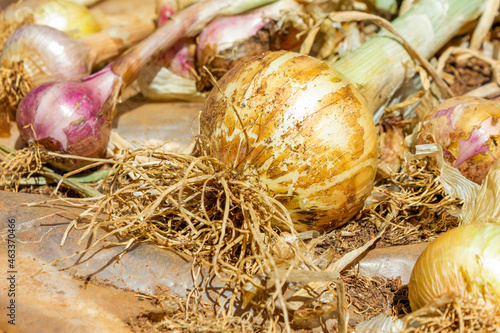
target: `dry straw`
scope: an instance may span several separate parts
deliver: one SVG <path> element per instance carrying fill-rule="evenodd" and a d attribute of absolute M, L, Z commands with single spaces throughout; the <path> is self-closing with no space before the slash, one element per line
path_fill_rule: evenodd
<path fill-rule="evenodd" d="M 385 235 L 384 240 L 394 245 L 406 244 L 412 241 L 420 242 L 425 234 L 428 241 L 434 238 L 440 233 L 458 225 L 458 219 L 455 215 L 461 205 L 461 201 L 446 194 L 439 177 L 441 172 L 433 158 L 427 158 L 418 160 L 406 161 L 400 172 L 392 174 L 391 178 L 385 183 L 377 186 L 367 200 L 366 208 L 362 213 L 362 218 L 376 224 L 376 226 L 389 225 L 389 229 Z"/>
<path fill-rule="evenodd" d="M 0 67 L 0 136 L 5 136 L 9 134 L 9 120 L 13 118 L 18 105 L 20 101 L 33 87 L 31 80 L 25 71 L 21 61 L 17 62 L 14 62 L 12 66 L 8 68 Z M 7 22 L 4 18 L 4 12 L 0 11 L 0 51 L 2 48 L 6 41 L 16 29 L 23 25 L 33 23 L 33 19 L 32 15 L 28 15 L 20 22 Z"/>
<path fill-rule="evenodd" d="M 454 295 L 444 295 L 439 299 L 405 317 L 406 328 L 403 333 L 452 333 L 456 332 L 465 333 L 480 332 L 489 333 L 497 333 L 500 326 L 500 308 L 498 304 L 493 301 L 482 299 L 473 299 L 465 297 L 458 297 Z M 407 327 L 414 321 L 419 323 L 415 327 Z"/>
<path fill-rule="evenodd" d="M 271 298 L 259 304 L 271 312 L 275 311 L 275 300 L 284 305 L 284 299 L 281 290 L 287 279 L 287 272 L 301 264 L 308 266 L 300 251 L 301 243 L 294 229 L 288 211 L 276 200 L 271 197 L 259 182 L 257 177 L 237 173 L 229 166 L 207 155 L 199 140 L 198 146 L 199 156 L 170 153 L 157 148 L 145 147 L 125 151 L 112 162 L 111 169 L 100 185 L 103 195 L 90 201 L 66 200 L 84 208 L 84 212 L 69 225 L 66 234 L 73 228 L 85 230 L 81 242 L 102 227 L 109 232 L 94 242 L 92 247 L 114 235 L 125 238 L 123 245 L 130 246 L 133 242 L 140 241 L 175 250 L 193 256 L 196 262 L 211 269 L 211 275 L 206 277 L 204 283 L 215 277 L 226 285 L 220 293 L 230 288 L 233 295 L 224 308 L 230 313 L 243 287 L 247 289 L 267 290 Z M 283 237 L 281 230 L 287 230 L 288 237 Z M 284 320 L 288 323 L 287 312 L 283 311 Z M 108 162 L 103 160 L 96 162 L 93 166 Z"/>

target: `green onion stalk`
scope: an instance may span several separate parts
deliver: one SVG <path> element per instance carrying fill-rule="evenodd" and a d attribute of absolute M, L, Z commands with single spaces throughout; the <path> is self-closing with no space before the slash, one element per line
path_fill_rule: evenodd
<path fill-rule="evenodd" d="M 358 86 L 359 90 L 368 102 L 371 112 L 375 113 L 381 106 L 385 105 L 398 88 L 408 79 L 414 76 L 415 70 L 414 61 L 399 39 L 386 30 L 382 30 L 377 36 L 371 39 L 355 50 L 331 65 L 343 74 L 354 84 Z M 482 0 L 421 0 L 407 12 L 393 21 L 392 24 L 402 37 L 425 59 L 429 59 L 454 36 L 455 36 L 464 24 L 478 17 L 481 13 L 486 1 Z"/>

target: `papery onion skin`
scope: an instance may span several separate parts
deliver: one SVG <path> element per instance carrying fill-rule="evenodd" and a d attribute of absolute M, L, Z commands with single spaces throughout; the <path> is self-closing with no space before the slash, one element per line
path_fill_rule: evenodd
<path fill-rule="evenodd" d="M 195 43 L 189 39 L 183 39 L 161 55 L 160 57 L 144 67 L 138 74 L 137 81 L 142 94 L 149 99 L 159 101 L 183 100 L 193 102 L 203 102 L 206 98 L 206 94 L 197 90 L 196 81 L 194 73 L 194 65 Z"/>
<path fill-rule="evenodd" d="M 232 68 L 218 83 L 222 93 L 215 87 L 210 94 L 200 118 L 200 132 L 212 142 L 213 155 L 242 173 L 258 176 L 271 193 L 288 209 L 297 230 L 329 230 L 340 226 L 351 218 L 363 207 L 365 199 L 372 190 L 377 160 L 377 142 L 375 126 L 364 99 L 343 76 L 323 62 L 307 56 L 291 52 L 267 52 Z M 249 139 L 248 148 L 244 133 L 233 107 L 238 111 Z"/>
<path fill-rule="evenodd" d="M 500 102 L 469 96 L 462 96 L 449 99 L 437 105 L 424 121 L 419 136 L 419 143 L 437 143 L 441 145 L 447 162 L 460 170 L 461 173 L 469 179 L 479 184 L 483 181 L 492 165 L 500 158 L 500 145 L 499 141 L 500 135 Z"/>
<path fill-rule="evenodd" d="M 459 296 L 470 296 L 476 298 L 482 298 L 487 294 L 489 300 L 494 300 L 500 307 L 500 224 L 492 223 L 475 223 L 455 228 L 441 235 L 426 248 L 415 264 L 409 284 L 409 299 L 412 310 L 417 310 L 440 296 L 453 291 Z"/>
<path fill-rule="evenodd" d="M 174 15 L 177 10 L 178 9 L 174 7 L 174 3 L 173 3 L 169 0 L 158 0 L 156 4 L 157 8 L 156 11 L 158 15 L 158 26 L 160 26 L 164 24 L 172 15 Z"/>
<path fill-rule="evenodd" d="M 47 26 L 35 25 L 25 25 L 16 30 L 8 39 L 4 45 L 0 58 L 0 63 L 3 67 L 10 68 L 14 62 L 22 60 L 23 66 L 35 87 L 40 85 L 46 82 L 60 80 L 73 80 L 81 78 L 89 74 L 90 69 L 87 63 L 87 59 L 88 51 L 76 40 L 62 31 Z"/>
<path fill-rule="evenodd" d="M 87 78 L 83 81 L 70 81 L 46 83 L 34 89 L 20 102 L 16 115 L 17 125 L 21 136 L 25 143 L 37 142 L 51 151 L 86 157 L 104 158 L 111 129 L 113 109 L 106 106 L 108 101 L 114 105 L 115 101 L 111 101 L 114 85 L 121 80 L 109 68 Z M 73 170 L 90 162 L 67 158 L 54 165 L 62 170 Z"/>

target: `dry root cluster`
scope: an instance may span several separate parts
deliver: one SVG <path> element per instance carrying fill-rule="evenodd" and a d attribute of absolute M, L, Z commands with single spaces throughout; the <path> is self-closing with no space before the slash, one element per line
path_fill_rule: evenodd
<path fill-rule="evenodd" d="M 135 332 L 180 332 L 195 332 L 226 333 L 253 332 L 262 332 L 266 329 L 262 325 L 262 318 L 258 315 L 248 312 L 243 316 L 228 316 L 222 313 L 217 313 L 209 303 L 203 301 L 197 293 L 193 293 L 186 299 L 169 294 L 161 296 L 156 299 L 159 309 L 158 311 L 147 313 L 131 320 L 130 324 Z"/>
<path fill-rule="evenodd" d="M 251 300 L 254 294 L 270 285 L 282 287 L 285 279 L 277 272 L 284 267 L 292 268 L 302 262 L 298 242 L 287 210 L 278 202 L 269 196 L 265 191 L 252 177 L 239 174 L 217 160 L 206 156 L 196 157 L 165 152 L 157 149 L 144 147 L 126 152 L 114 162 L 110 171 L 101 184 L 102 196 L 89 205 L 88 200 L 84 204 L 71 200 L 75 205 L 84 205 L 85 211 L 68 228 L 86 229 L 83 238 L 102 227 L 109 232 L 106 236 L 97 240 L 95 244 L 106 239 L 112 234 L 124 239 L 123 243 L 129 246 L 136 240 L 175 250 L 189 255 L 207 268 L 234 293 L 228 304 L 230 309 L 244 286 L 250 294 L 247 301 Z M 283 237 L 279 228 L 287 228 L 289 237 Z M 275 289 L 274 298 L 280 295 L 280 287 Z M 277 280 L 270 284 L 266 279 L 270 276 Z"/>
<path fill-rule="evenodd" d="M 38 145 L 30 145 L 30 146 L 20 150 L 14 151 L 9 153 L 0 149 L 0 153 L 4 154 L 3 161 L 0 162 L 0 190 L 5 190 L 18 191 L 21 184 L 24 180 L 40 172 L 44 162 L 49 160 L 44 151 Z M 0 159 L 2 159 L 1 154 Z"/>
<path fill-rule="evenodd" d="M 479 299 L 463 298 L 443 296 L 442 298 L 437 300 L 425 307 L 408 316 L 409 321 L 415 320 L 420 324 L 415 328 L 407 328 L 404 333 L 452 333 L 459 332 L 461 333 L 486 332 L 497 333 L 500 327 L 500 306 L 496 303 Z"/>
<path fill-rule="evenodd" d="M 385 242 L 395 245 L 407 244 L 410 240 L 417 241 L 426 234 L 426 240 L 432 240 L 438 234 L 458 225 L 458 219 L 452 213 L 460 207 L 461 201 L 446 194 L 439 179 L 440 171 L 435 161 L 429 158 L 419 160 L 407 161 L 405 165 L 400 172 L 393 174 L 389 180 L 383 184 L 376 187 L 368 199 L 366 208 L 362 213 L 362 218 L 376 224 L 378 228 L 382 224 L 389 224 L 390 228 L 384 237 Z"/>

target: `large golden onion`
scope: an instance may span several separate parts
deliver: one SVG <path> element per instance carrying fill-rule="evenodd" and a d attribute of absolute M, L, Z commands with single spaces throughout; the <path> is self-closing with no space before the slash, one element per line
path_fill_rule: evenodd
<path fill-rule="evenodd" d="M 409 297 L 411 308 L 415 311 L 441 296 L 451 292 L 461 296 L 470 296 L 476 298 L 483 298 L 487 295 L 489 299 L 496 300 L 497 305 L 500 306 L 500 224 L 492 223 L 476 223 L 468 225 L 457 227 L 441 235 L 426 248 L 415 264 L 409 284 Z"/>
<path fill-rule="evenodd" d="M 209 96 L 200 119 L 201 133 L 212 141 L 213 155 L 244 174 L 257 175 L 270 192 L 289 210 L 297 230 L 327 230 L 340 226 L 355 215 L 362 207 L 373 186 L 377 157 L 377 141 L 375 127 L 364 97 L 337 71 L 329 67 L 326 63 L 311 57 L 291 52 L 281 51 L 262 54 L 236 66 L 220 80 Z"/>

